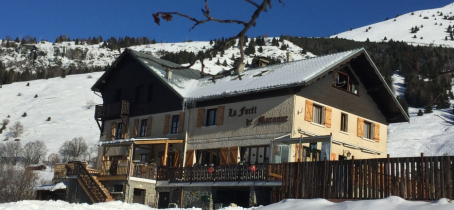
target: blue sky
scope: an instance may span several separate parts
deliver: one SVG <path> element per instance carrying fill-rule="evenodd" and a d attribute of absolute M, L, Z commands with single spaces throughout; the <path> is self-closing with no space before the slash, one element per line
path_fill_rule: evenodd
<path fill-rule="evenodd" d="M 151 14 L 158 11 L 176 11 L 187 14 L 203 20 L 203 16 L 200 9 L 204 7 L 204 0 L 132 0 L 128 1 L 114 0 L 83 0 L 73 1 L 45 0 L 41 1 L 31 0 L 19 0 L 9 1 L 3 0 L 0 4 L 0 39 L 8 35 L 14 38 L 29 35 L 38 39 L 55 40 L 57 36 L 65 34 L 72 38 L 86 38 L 100 35 L 105 39 L 109 37 L 120 37 L 128 36 L 132 37 L 145 36 L 164 42 L 179 42 L 187 40 L 209 40 L 215 38 L 234 36 L 242 27 L 236 24 L 226 24 L 210 23 L 199 26 L 189 32 L 193 22 L 182 18 L 176 17 L 170 22 L 161 21 L 161 26 L 157 26 L 153 21 Z M 453 0 L 383 0 L 379 1 L 361 0 L 318 0 L 314 1 L 300 0 L 282 0 L 285 4 L 284 8 L 275 0 L 271 0 L 274 4 L 272 9 L 262 13 L 257 22 L 257 26 L 248 31 L 248 36 L 260 36 L 266 33 L 270 36 L 288 35 L 310 37 L 324 37 L 384 20 L 387 17 L 391 18 L 397 15 L 420 10 L 438 8 L 448 5 Z M 251 5 L 242 0 L 208 0 L 212 17 L 223 19 L 230 19 L 249 20 L 255 8 Z M 262 0 L 253 0 L 257 2 Z"/>

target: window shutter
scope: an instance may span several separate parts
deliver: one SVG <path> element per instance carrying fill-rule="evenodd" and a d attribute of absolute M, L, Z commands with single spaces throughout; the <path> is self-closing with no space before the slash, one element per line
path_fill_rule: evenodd
<path fill-rule="evenodd" d="M 357 119 L 357 136 L 360 137 L 364 137 L 364 119 L 363 119 L 359 117 Z"/>
<path fill-rule="evenodd" d="M 325 107 L 325 123 L 324 123 L 326 127 L 330 128 L 331 126 L 331 120 L 332 112 L 332 108 L 328 107 Z"/>
<path fill-rule="evenodd" d="M 220 164 L 222 166 L 228 165 L 227 164 L 229 152 L 229 148 L 227 147 L 223 147 L 225 148 L 221 148 Z"/>
<path fill-rule="evenodd" d="M 238 161 L 238 153 L 239 147 L 230 147 L 229 161 L 228 164 L 231 165 L 237 165 Z"/>
<path fill-rule="evenodd" d="M 295 155 L 294 162 L 298 162 L 299 154 L 299 144 L 295 144 Z"/>
<path fill-rule="evenodd" d="M 217 117 L 216 121 L 216 125 L 221 125 L 223 124 L 224 116 L 224 111 L 225 107 L 223 106 L 219 106 L 217 109 L 217 114 L 216 112 Z"/>
<path fill-rule="evenodd" d="M 380 125 L 378 123 L 374 123 L 374 134 L 373 132 L 374 136 L 373 138 L 377 144 L 380 140 Z"/>
<path fill-rule="evenodd" d="M 148 117 L 147 121 L 146 136 L 150 137 L 151 136 L 152 126 L 152 117 Z"/>
<path fill-rule="evenodd" d="M 312 113 L 313 115 L 313 102 L 308 100 L 306 100 L 305 109 L 305 115 L 304 119 L 307 121 L 312 122 L 313 120 Z"/>
<path fill-rule="evenodd" d="M 174 158 L 174 162 L 173 167 L 178 167 L 179 165 L 180 152 L 181 151 L 177 150 L 175 152 Z"/>
<path fill-rule="evenodd" d="M 164 127 L 163 134 L 168 134 L 169 132 L 169 122 L 170 116 L 168 113 L 166 116 L 165 114 Z"/>
<path fill-rule="evenodd" d="M 139 119 L 135 119 L 134 122 L 134 135 L 132 136 L 137 137 L 138 135 L 138 129 L 139 123 Z"/>
<path fill-rule="evenodd" d="M 202 109 L 198 109 L 197 118 L 197 122 L 196 127 L 202 127 L 203 125 L 203 121 L 205 110 L 206 109 L 200 108 Z"/>
<path fill-rule="evenodd" d="M 186 158 L 185 167 L 193 167 L 194 155 L 195 151 L 193 150 L 187 150 L 186 153 Z"/>
<path fill-rule="evenodd" d="M 114 140 L 115 138 L 115 132 L 116 124 L 117 123 L 113 122 L 111 124 L 111 138 L 109 139 Z"/>
<path fill-rule="evenodd" d="M 178 133 L 183 133 L 184 129 L 184 122 L 185 114 L 183 111 L 181 114 L 180 112 L 179 120 Z"/>

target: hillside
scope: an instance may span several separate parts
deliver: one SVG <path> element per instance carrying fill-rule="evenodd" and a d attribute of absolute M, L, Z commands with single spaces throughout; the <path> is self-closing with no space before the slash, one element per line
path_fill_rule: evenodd
<path fill-rule="evenodd" d="M 386 17 L 382 17 L 384 21 L 376 23 L 357 28 L 331 36 L 332 38 L 334 37 L 350 39 L 358 41 L 365 41 L 368 39 L 372 42 L 377 42 L 388 41 L 392 39 L 396 41 L 402 41 L 416 45 L 430 45 L 430 44 L 446 46 L 447 47 L 454 47 L 454 43 L 448 31 L 448 27 L 454 25 L 453 18 L 454 14 L 454 3 L 440 8 L 416 11 L 398 16 L 399 17 L 389 17 L 389 20 L 385 20 Z M 416 26 L 419 30 L 418 31 L 414 30 Z M 412 33 L 412 26 L 413 29 L 415 33 Z M 386 36 L 387 40 L 383 40 Z"/>
<path fill-rule="evenodd" d="M 87 74 L 69 75 L 65 78 L 60 77 L 21 82 L 4 85 L 0 90 L 1 107 L 0 112 L 0 120 L 6 119 L 10 115 L 8 127 L 19 120 L 25 126 L 25 133 L 19 138 L 23 145 L 31 141 L 40 140 L 45 142 L 50 153 L 56 153 L 63 142 L 82 135 L 90 144 L 99 141 L 99 129 L 94 119 L 94 109 L 87 109 L 87 102 L 92 101 L 96 104 L 102 103 L 102 99 L 93 93 L 90 89 L 103 72 L 96 72 Z M 185 42 L 183 43 L 162 43 L 130 47 L 132 49 L 158 56 L 165 52 L 176 52 L 183 50 L 197 52 L 209 47 L 209 42 Z M 284 60 L 287 51 L 292 52 L 293 60 L 298 60 L 314 56 L 310 53 L 300 54 L 302 49 L 287 41 L 283 42 L 289 46 L 287 50 L 281 50 L 275 46 L 263 46 L 263 53 L 255 53 L 258 55 L 271 57 Z M 117 54 L 105 49 L 90 45 L 90 58 L 86 63 L 99 64 L 103 62 L 110 62 Z M 231 53 L 238 53 L 236 48 L 226 49 L 223 58 L 219 54 L 210 61 L 206 59 L 205 63 L 207 72 L 214 74 L 227 67 L 214 64 L 218 59 L 222 62 L 227 59 L 228 64 L 232 64 Z M 0 60 L 8 60 L 17 57 L 27 62 L 26 56 L 14 51 L 11 56 L 0 56 Z M 0 135 L 0 143 L 14 140 L 6 129 Z M 68 65 L 78 61 L 65 58 L 51 56 L 47 58 L 60 58 Z M 46 43 L 38 46 L 48 46 L 48 55 L 52 53 L 51 43 Z M 246 56 L 247 62 L 251 63 L 253 56 Z M 22 117 L 24 112 L 28 113 L 26 117 Z M 193 68 L 201 68 L 199 64 Z M 43 56 L 43 61 L 49 62 Z M 52 121 L 46 121 L 49 116 Z M 103 52 L 105 56 L 100 56 Z M 26 86 L 28 82 L 31 86 Z M 37 93 L 38 97 L 34 98 Z"/>

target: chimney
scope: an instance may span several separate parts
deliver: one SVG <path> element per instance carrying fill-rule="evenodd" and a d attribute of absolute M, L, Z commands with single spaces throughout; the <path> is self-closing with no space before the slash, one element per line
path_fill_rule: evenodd
<path fill-rule="evenodd" d="M 287 62 L 291 62 L 292 60 L 292 53 L 290 52 L 288 52 L 286 53 L 287 57 Z"/>
<path fill-rule="evenodd" d="M 166 70 L 166 79 L 170 80 L 172 77 L 172 71 L 174 70 L 170 69 L 166 69 L 165 72 Z"/>
<path fill-rule="evenodd" d="M 239 65 L 238 68 L 234 70 L 234 74 L 238 75 L 244 72 L 244 63 L 242 63 L 242 62 L 238 64 L 239 60 L 238 58 L 236 61 L 237 63 L 234 65 Z"/>

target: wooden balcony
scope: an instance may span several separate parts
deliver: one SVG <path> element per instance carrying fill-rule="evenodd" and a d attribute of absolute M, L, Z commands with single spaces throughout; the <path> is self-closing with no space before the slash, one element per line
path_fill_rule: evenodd
<path fill-rule="evenodd" d="M 101 169 L 99 173 L 100 176 L 115 176 L 120 175 L 127 176 L 129 173 L 129 167 L 130 169 L 129 161 L 127 160 L 106 160 L 101 162 Z"/>
<path fill-rule="evenodd" d="M 107 120 L 110 119 L 120 118 L 120 116 L 129 116 L 130 107 L 130 103 L 127 101 L 123 100 L 123 101 L 117 103 L 107 104 L 100 104 L 95 106 L 95 119 Z"/>
<path fill-rule="evenodd" d="M 157 180 L 157 171 L 158 167 L 156 166 L 148 166 L 144 164 L 140 163 L 134 163 L 133 166 L 132 176 L 134 177 L 141 178 Z"/>

